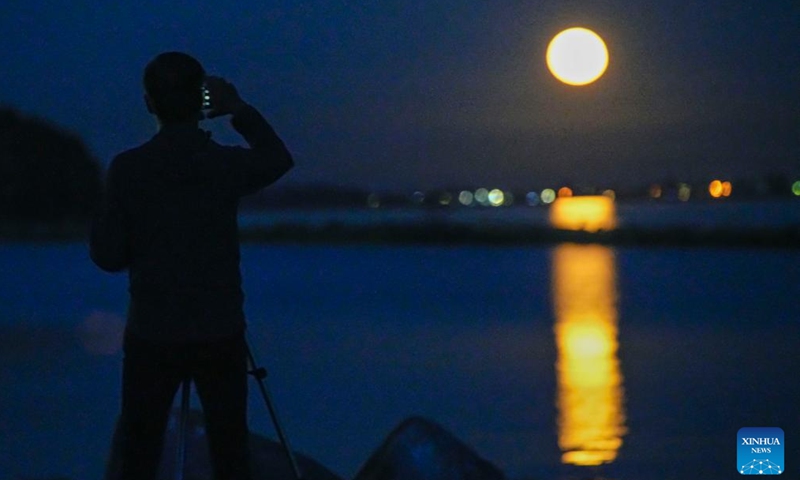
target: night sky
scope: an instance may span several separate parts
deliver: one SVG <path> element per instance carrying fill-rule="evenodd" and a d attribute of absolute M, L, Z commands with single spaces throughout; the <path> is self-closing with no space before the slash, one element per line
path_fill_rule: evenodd
<path fill-rule="evenodd" d="M 462 1 L 383 0 L 376 2 L 243 0 L 230 5 L 208 0 L 115 2 L 30 0 L 6 2 L 0 21 L 4 42 L 0 54 L 0 103 L 32 116 L 45 118 L 81 136 L 103 165 L 116 153 L 145 141 L 155 132 L 155 122 L 143 107 L 141 70 L 152 57 L 165 50 L 183 50 L 197 57 L 210 73 L 222 75 L 237 85 L 242 96 L 265 114 L 296 156 L 297 168 L 281 182 L 288 184 L 328 184 L 380 189 L 402 189 L 468 185 L 519 189 L 554 182 L 575 182 L 603 186 L 673 180 L 751 177 L 776 173 L 800 174 L 800 3 L 795 0 L 618 0 Z M 587 88 L 561 84 L 549 74 L 543 60 L 548 41 L 561 30 L 573 26 L 589 27 L 606 39 L 611 59 L 607 74 Z M 205 123 L 222 143 L 239 143 L 223 119 Z"/>

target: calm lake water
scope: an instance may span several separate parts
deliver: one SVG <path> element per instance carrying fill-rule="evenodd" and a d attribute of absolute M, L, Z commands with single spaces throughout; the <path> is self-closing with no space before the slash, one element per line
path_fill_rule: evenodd
<path fill-rule="evenodd" d="M 337 246 L 245 245 L 242 253 L 252 349 L 270 372 L 269 384 L 292 445 L 345 477 L 352 477 L 394 426 L 410 415 L 423 415 L 438 422 L 514 478 L 699 479 L 736 479 L 737 430 L 749 426 L 782 427 L 786 435 L 786 473 L 796 479 L 800 470 L 800 395 L 798 342 L 800 331 L 800 250 L 610 248 L 592 245 L 560 245 L 551 247 Z M 102 273 L 89 262 L 84 245 L 78 244 L 0 244 L 2 302 L 0 320 L 0 479 L 64 476 L 78 480 L 101 477 L 118 408 L 121 356 L 117 340 L 126 307 L 126 278 Z M 251 429 L 273 438 L 272 425 L 255 387 L 251 389 Z"/>

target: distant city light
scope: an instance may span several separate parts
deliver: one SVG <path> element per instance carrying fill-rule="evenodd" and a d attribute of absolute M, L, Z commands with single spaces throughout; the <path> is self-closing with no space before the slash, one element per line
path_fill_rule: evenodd
<path fill-rule="evenodd" d="M 722 196 L 723 189 L 721 180 L 713 180 L 709 185 L 709 194 L 714 198 L 718 198 Z"/>
<path fill-rule="evenodd" d="M 710 194 L 713 198 L 728 197 L 731 195 L 732 190 L 732 186 L 731 182 L 727 181 L 713 180 L 709 185 L 708 189 Z"/>
<path fill-rule="evenodd" d="M 796 181 L 795 181 L 792 186 L 792 191 L 795 196 L 800 196 L 800 180 Z"/>
<path fill-rule="evenodd" d="M 723 197 L 728 197 L 731 195 L 732 191 L 732 186 L 731 182 L 727 181 L 723 181 L 725 182 L 722 182 L 722 193 Z"/>
<path fill-rule="evenodd" d="M 663 191 L 661 185 L 657 184 L 654 184 L 650 186 L 649 191 L 649 196 L 652 198 L 657 199 L 662 197 Z"/>
<path fill-rule="evenodd" d="M 412 190 L 404 196 L 407 204 L 422 206 L 458 207 L 459 206 L 510 207 L 519 201 L 519 205 L 536 206 L 548 206 L 561 199 L 580 197 L 605 197 L 616 203 L 620 194 L 612 188 L 590 185 L 574 189 L 570 186 L 564 185 L 559 187 L 518 193 L 516 198 L 512 191 L 500 188 L 482 187 L 473 189 L 455 190 L 436 189 L 431 191 L 419 190 Z M 717 178 L 702 184 L 694 184 L 684 181 L 669 184 L 655 183 L 645 184 L 645 188 L 636 193 L 626 192 L 621 193 L 623 200 L 635 195 L 640 198 L 665 199 L 690 202 L 692 198 L 703 199 L 722 199 L 733 196 L 733 186 L 731 181 Z M 396 204 L 399 200 L 397 193 L 389 195 L 378 191 L 365 193 L 361 198 L 360 206 L 372 209 L 384 208 Z M 763 194 L 776 191 L 777 183 L 770 183 L 764 178 L 757 183 L 742 182 L 742 193 L 737 193 L 737 198 L 741 195 Z M 796 181 L 785 181 L 783 189 L 790 187 L 793 196 L 800 197 L 800 178 L 796 177 Z"/>
<path fill-rule="evenodd" d="M 465 191 L 461 191 L 458 198 L 460 203 L 465 206 L 470 206 L 472 205 L 474 200 L 474 196 L 472 192 L 464 190 Z"/>
<path fill-rule="evenodd" d="M 536 192 L 532 191 L 526 194 L 526 203 L 531 206 L 536 206 L 540 204 L 541 202 L 539 195 Z"/>
<path fill-rule="evenodd" d="M 691 196 L 691 188 L 688 184 L 684 183 L 680 183 L 678 186 L 678 200 L 685 202 L 689 200 Z"/>
<path fill-rule="evenodd" d="M 474 197 L 475 201 L 482 205 L 487 205 L 488 203 L 489 191 L 485 188 L 480 188 L 475 191 Z"/>
<path fill-rule="evenodd" d="M 541 192 L 541 201 L 545 204 L 551 204 L 556 198 L 556 193 L 553 189 L 547 188 Z"/>
<path fill-rule="evenodd" d="M 504 201 L 504 194 L 502 190 L 498 189 L 492 189 L 488 194 L 488 201 L 491 205 L 496 207 L 503 205 Z"/>

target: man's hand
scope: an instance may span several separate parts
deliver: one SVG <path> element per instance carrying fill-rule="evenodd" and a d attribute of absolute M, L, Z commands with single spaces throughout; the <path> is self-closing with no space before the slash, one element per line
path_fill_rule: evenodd
<path fill-rule="evenodd" d="M 230 114 L 234 114 L 248 105 L 241 99 L 235 87 L 223 78 L 215 76 L 207 76 L 205 80 L 205 85 L 209 93 L 211 101 L 211 109 L 206 114 L 206 118 L 214 118 Z"/>

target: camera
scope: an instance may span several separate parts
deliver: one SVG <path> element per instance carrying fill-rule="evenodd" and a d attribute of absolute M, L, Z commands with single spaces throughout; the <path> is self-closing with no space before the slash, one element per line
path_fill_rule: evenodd
<path fill-rule="evenodd" d="M 210 92 L 204 83 L 201 90 L 202 92 L 202 109 L 204 110 L 208 110 L 212 108 L 212 106 Z"/>

